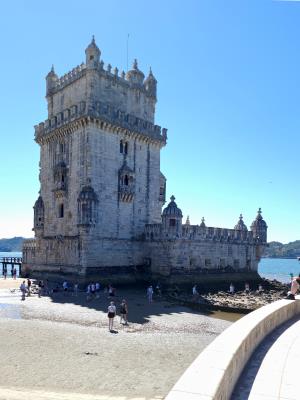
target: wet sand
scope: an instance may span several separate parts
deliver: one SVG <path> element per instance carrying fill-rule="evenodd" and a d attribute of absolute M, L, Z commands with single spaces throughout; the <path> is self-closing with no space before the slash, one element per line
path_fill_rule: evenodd
<path fill-rule="evenodd" d="M 50 297 L 31 296 L 22 302 L 18 291 L 13 290 L 9 285 L 20 286 L 20 281 L 10 282 L 0 279 L 0 348 L 1 359 L 0 376 L 0 399 L 16 400 L 30 392 L 30 399 L 102 399 L 162 399 L 191 362 L 196 358 L 200 351 L 228 326 L 230 322 L 201 314 L 187 308 L 158 299 L 148 305 L 144 290 L 118 291 L 116 301 L 118 305 L 123 297 L 129 301 L 129 326 L 124 326 L 119 324 L 119 316 L 115 320 L 115 333 L 109 333 L 106 311 L 109 301 L 103 292 L 98 299 L 87 302 L 83 292 L 77 297 L 70 294 L 57 293 Z"/>

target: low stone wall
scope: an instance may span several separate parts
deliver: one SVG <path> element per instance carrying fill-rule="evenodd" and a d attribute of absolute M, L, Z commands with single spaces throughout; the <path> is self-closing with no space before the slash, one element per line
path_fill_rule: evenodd
<path fill-rule="evenodd" d="M 300 300 L 280 300 L 271 304 L 265 306 L 249 314 L 233 324 L 219 336 L 202 352 L 185 372 L 166 397 L 166 400 L 194 400 L 198 399 L 209 400 L 229 400 L 236 383 L 240 376 L 247 362 L 255 349 L 262 340 L 273 330 L 281 324 L 298 314 L 300 315 Z"/>

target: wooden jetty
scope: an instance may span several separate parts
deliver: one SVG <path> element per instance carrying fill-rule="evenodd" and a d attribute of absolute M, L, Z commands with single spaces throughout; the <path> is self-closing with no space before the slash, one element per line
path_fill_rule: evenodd
<path fill-rule="evenodd" d="M 5 270 L 6 272 L 7 273 L 13 271 L 16 267 L 17 271 L 17 275 L 20 276 L 21 274 L 22 262 L 22 258 L 20 257 L 1 257 L 0 260 L 0 266 L 2 266 L 2 268 L 0 268 L 0 271 L 2 271 L 2 275 L 4 275 Z M 10 266 L 10 270 L 8 270 L 8 266 Z"/>

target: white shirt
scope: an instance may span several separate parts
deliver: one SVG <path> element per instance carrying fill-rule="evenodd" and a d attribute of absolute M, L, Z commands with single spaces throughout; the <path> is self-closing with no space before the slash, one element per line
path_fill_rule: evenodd
<path fill-rule="evenodd" d="M 65 280 L 63 283 L 63 287 L 64 289 L 68 288 L 68 284 Z"/>
<path fill-rule="evenodd" d="M 147 290 L 148 295 L 152 295 L 153 293 L 153 288 L 151 287 L 150 286 Z"/>
<path fill-rule="evenodd" d="M 109 305 L 108 308 L 108 312 L 112 313 L 116 313 L 116 306 L 114 305 Z"/>
<path fill-rule="evenodd" d="M 100 288 L 100 284 L 98 283 L 95 284 L 96 290 L 99 290 Z"/>

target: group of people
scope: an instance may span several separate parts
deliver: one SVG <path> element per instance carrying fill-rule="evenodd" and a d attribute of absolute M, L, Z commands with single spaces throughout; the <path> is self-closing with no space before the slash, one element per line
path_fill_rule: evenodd
<path fill-rule="evenodd" d="M 128 323 L 128 306 L 127 302 L 124 298 L 119 306 L 120 322 L 122 324 L 127 325 Z M 113 330 L 114 319 L 117 313 L 117 309 L 115 304 L 112 300 L 108 306 L 108 310 L 107 314 L 109 321 L 109 331 L 112 332 Z"/>
<path fill-rule="evenodd" d="M 12 279 L 16 279 L 17 275 L 17 269 L 15 268 L 11 268 L 11 277 Z M 4 265 L 2 270 L 3 278 L 6 279 L 7 279 L 7 267 L 8 266 Z"/>
<path fill-rule="evenodd" d="M 250 294 L 251 293 L 250 284 L 247 282 L 246 281 L 244 291 L 246 294 Z M 233 284 L 234 283 L 230 283 L 229 290 L 229 292 L 232 296 L 235 292 L 235 288 Z M 259 284 L 256 293 L 261 294 L 265 291 L 264 290 L 262 284 Z"/>

